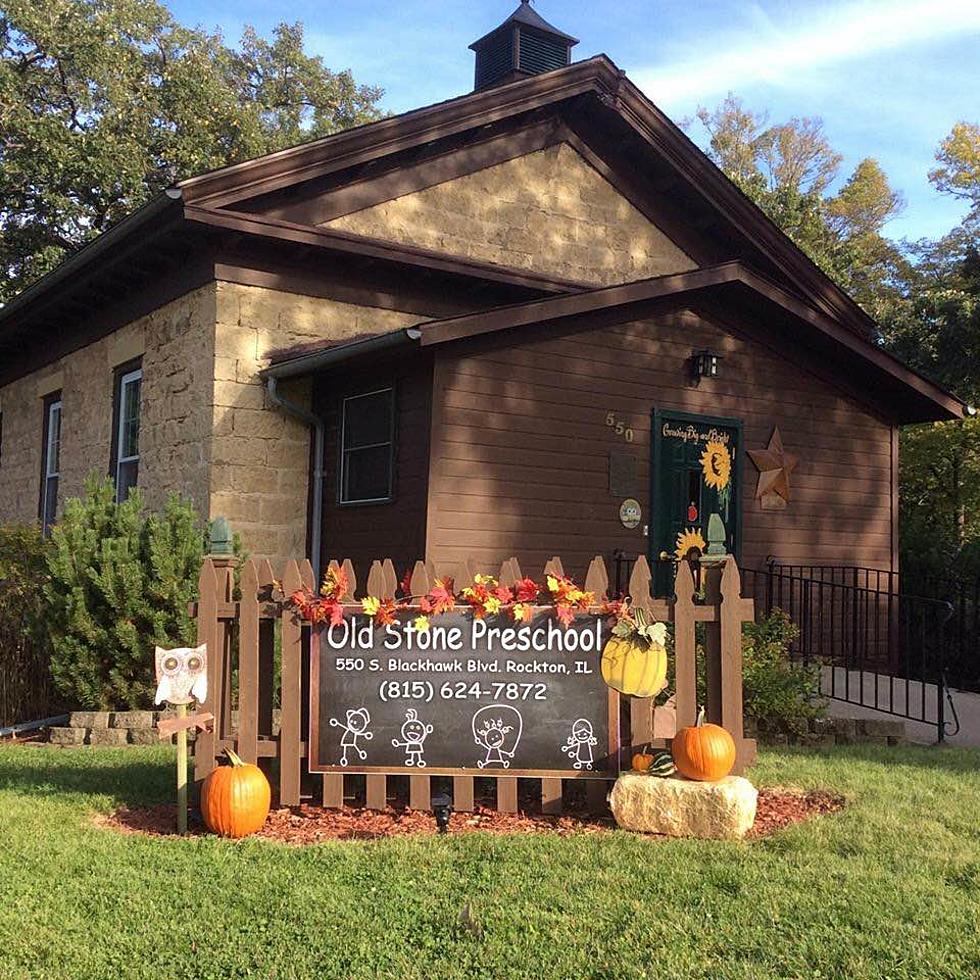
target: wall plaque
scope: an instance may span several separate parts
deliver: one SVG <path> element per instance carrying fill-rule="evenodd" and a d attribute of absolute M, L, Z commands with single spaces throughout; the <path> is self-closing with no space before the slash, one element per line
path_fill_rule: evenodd
<path fill-rule="evenodd" d="M 635 455 L 623 452 L 609 452 L 609 492 L 618 497 L 630 496 L 638 490 L 638 461 Z"/>
<path fill-rule="evenodd" d="M 642 515 L 641 507 L 638 501 L 633 498 L 628 498 L 621 503 L 619 514 L 622 525 L 628 529 L 634 529 L 639 525 Z"/>

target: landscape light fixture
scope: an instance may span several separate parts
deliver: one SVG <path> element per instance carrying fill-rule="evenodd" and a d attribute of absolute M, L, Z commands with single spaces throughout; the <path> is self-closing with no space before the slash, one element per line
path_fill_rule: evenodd
<path fill-rule="evenodd" d="M 452 811 L 452 802 L 449 796 L 445 794 L 440 794 L 432 798 L 431 803 L 439 834 L 446 834 Z"/>
<path fill-rule="evenodd" d="M 707 349 L 694 352 L 690 360 L 692 378 L 696 384 L 703 378 L 717 378 L 719 371 L 719 366 L 722 356 Z"/>

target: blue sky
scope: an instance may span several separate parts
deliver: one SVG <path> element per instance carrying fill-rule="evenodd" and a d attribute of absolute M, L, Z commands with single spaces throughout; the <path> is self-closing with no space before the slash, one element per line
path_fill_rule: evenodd
<path fill-rule="evenodd" d="M 980 122 L 980 0 L 766 0 L 759 2 L 721 0 L 535 0 L 539 14 L 582 41 L 572 52 L 576 60 L 604 51 L 676 122 L 693 116 L 698 105 L 714 106 L 731 90 L 776 122 L 795 116 L 822 116 L 831 143 L 845 156 L 842 177 L 864 156 L 875 156 L 907 201 L 905 212 L 886 229 L 893 238 L 938 236 L 959 222 L 965 207 L 934 192 L 926 179 L 937 144 L 959 118 Z M 172 0 L 167 4 L 182 22 L 221 28 L 229 40 L 237 40 L 246 22 L 267 33 L 278 20 L 301 20 L 306 27 L 309 49 L 323 55 L 330 68 L 351 68 L 358 80 L 385 87 L 384 108 L 395 113 L 465 93 L 472 88 L 473 55 L 467 45 L 507 17 L 518 0 L 295 0 L 286 7 L 257 0 Z M 696 122 L 688 131 L 700 143 L 704 134 Z"/>

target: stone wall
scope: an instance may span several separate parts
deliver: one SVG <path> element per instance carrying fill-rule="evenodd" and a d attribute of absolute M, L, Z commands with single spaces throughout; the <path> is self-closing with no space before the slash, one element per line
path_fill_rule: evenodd
<path fill-rule="evenodd" d="M 59 494 L 59 513 L 66 499 L 80 494 L 89 472 L 108 473 L 112 438 L 113 372 L 116 367 L 142 354 L 143 372 L 139 483 L 151 508 L 162 505 L 170 491 L 178 490 L 191 498 L 202 514 L 208 505 L 209 434 L 211 429 L 213 388 L 210 365 L 214 343 L 214 285 L 187 294 L 101 339 L 1 388 L 0 410 L 3 414 L 3 449 L 0 465 L 0 521 L 34 521 L 38 515 L 43 427 L 43 398 L 60 388 L 63 406 Z"/>
<path fill-rule="evenodd" d="M 270 559 L 277 571 L 286 559 L 306 555 L 306 539 L 310 440 L 309 427 L 269 405 L 259 373 L 274 350 L 326 338 L 342 340 L 361 334 L 395 330 L 423 320 L 424 316 L 219 281 L 217 288 L 215 355 L 213 463 L 210 485 L 210 515 L 227 517 L 253 557 Z M 312 398 L 309 378 L 280 385 L 282 395 L 308 409 Z"/>
<path fill-rule="evenodd" d="M 169 708 L 163 711 L 143 710 L 110 712 L 106 711 L 86 711 L 72 712 L 68 717 L 68 725 L 52 727 L 46 731 L 48 740 L 52 745 L 69 746 L 96 746 L 155 745 L 161 742 L 156 726 L 159 719 L 175 717 L 175 709 Z M 272 720 L 272 737 L 278 736 L 281 725 L 281 711 L 274 708 Z M 238 710 L 231 712 L 231 729 L 233 733 L 238 731 Z M 193 741 L 197 732 L 193 728 L 188 731 L 188 740 Z M 172 735 L 169 742 L 175 742 Z"/>
<path fill-rule="evenodd" d="M 861 719 L 842 717 L 825 717 L 810 720 L 806 731 L 796 733 L 760 731 L 749 719 L 746 723 L 746 735 L 758 738 L 760 745 L 798 745 L 820 747 L 839 745 L 865 744 L 894 746 L 906 744 L 906 726 L 903 720 L 896 718 Z"/>
<path fill-rule="evenodd" d="M 329 221 L 329 227 L 537 272 L 605 285 L 693 269 L 693 261 L 566 143 L 562 143 Z"/>

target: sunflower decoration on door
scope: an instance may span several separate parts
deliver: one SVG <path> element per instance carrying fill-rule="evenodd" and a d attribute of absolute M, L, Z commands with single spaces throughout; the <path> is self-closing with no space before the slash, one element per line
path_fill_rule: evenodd
<path fill-rule="evenodd" d="M 731 456 L 727 446 L 723 443 L 718 441 L 709 441 L 706 445 L 700 460 L 705 483 L 718 491 L 719 503 L 722 508 L 727 508 L 731 489 Z"/>
<path fill-rule="evenodd" d="M 707 544 L 700 530 L 690 527 L 678 533 L 675 544 L 675 553 L 677 560 L 682 561 L 688 558 L 693 550 L 699 555 L 703 554 L 707 548 Z"/>

